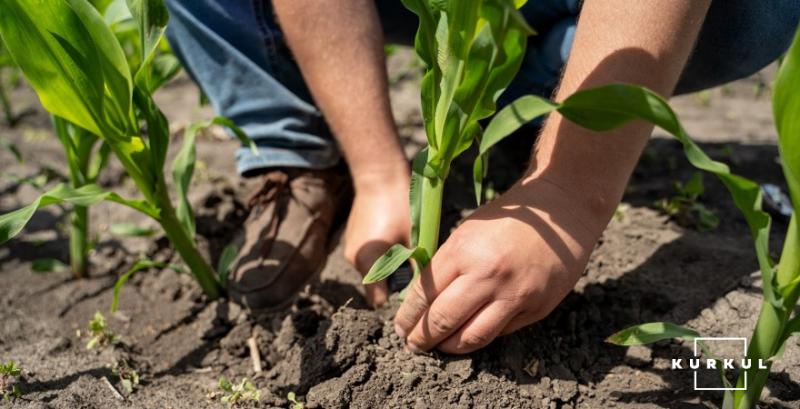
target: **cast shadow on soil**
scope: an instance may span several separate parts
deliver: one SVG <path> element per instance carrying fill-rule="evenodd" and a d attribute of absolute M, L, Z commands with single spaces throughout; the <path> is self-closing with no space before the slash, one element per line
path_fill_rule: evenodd
<path fill-rule="evenodd" d="M 25 382 L 21 386 L 26 393 L 58 391 L 66 389 L 69 385 L 85 376 L 99 380 L 105 377 L 110 379 L 114 376 L 111 369 L 107 367 L 101 367 L 75 372 L 59 378 L 52 379 L 45 381 L 37 381 L 29 383 Z M 48 399 L 47 397 L 41 398 L 42 401 L 47 402 L 57 397 L 57 395 L 53 395 Z"/>

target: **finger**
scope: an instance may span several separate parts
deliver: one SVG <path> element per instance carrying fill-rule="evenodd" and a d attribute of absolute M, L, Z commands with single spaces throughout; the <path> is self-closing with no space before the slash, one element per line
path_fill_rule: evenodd
<path fill-rule="evenodd" d="M 509 322 L 517 316 L 515 306 L 508 302 L 503 302 L 497 301 L 486 305 L 482 308 L 473 316 L 457 331 L 438 345 L 438 349 L 445 353 L 462 354 L 469 353 L 484 347 L 498 337 Z"/>
<path fill-rule="evenodd" d="M 500 335 L 507 335 L 527 326 L 531 325 L 547 316 L 547 313 L 538 310 L 531 312 L 524 312 L 517 315 L 510 320 L 505 326 L 502 331 Z"/>
<path fill-rule="evenodd" d="M 373 308 L 380 307 L 386 303 L 389 297 L 388 285 L 384 282 L 377 282 L 379 283 L 368 284 L 364 285 L 365 295 L 368 305 Z"/>
<path fill-rule="evenodd" d="M 454 263 L 451 259 L 449 264 L 446 257 L 442 257 L 443 251 L 440 250 L 423 271 L 412 283 L 404 301 L 395 316 L 395 330 L 401 338 L 406 338 L 411 332 L 424 313 L 437 297 L 458 275 L 458 270 L 452 267 Z"/>
<path fill-rule="evenodd" d="M 490 285 L 476 286 L 474 281 L 462 275 L 452 282 L 432 303 L 422 316 L 408 336 L 407 343 L 409 349 L 416 352 L 430 350 L 457 330 L 465 323 L 478 311 L 491 300 L 493 290 Z"/>

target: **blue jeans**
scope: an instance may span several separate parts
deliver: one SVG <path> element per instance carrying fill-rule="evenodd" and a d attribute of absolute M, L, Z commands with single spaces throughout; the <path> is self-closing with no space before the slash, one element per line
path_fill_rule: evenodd
<path fill-rule="evenodd" d="M 320 110 L 314 104 L 308 89 L 276 23 L 270 0 L 166 0 L 172 19 L 167 33 L 172 46 L 188 72 L 207 96 L 217 114 L 230 118 L 256 142 L 260 152 L 256 155 L 248 149 L 241 149 L 235 154 L 239 174 L 248 175 L 270 167 L 328 168 L 339 163 L 340 154 Z M 679 94 L 705 89 L 751 75 L 778 58 L 789 47 L 800 18 L 800 0 L 718 0 L 713 2 L 692 55 L 675 90 Z M 501 99 L 500 106 L 524 94 L 550 95 L 556 86 L 573 40 L 579 8 L 579 0 L 530 0 L 521 11 L 530 24 L 540 34 L 530 39 L 527 53 L 520 72 Z M 375 0 L 388 42 L 411 44 L 417 24 L 416 17 L 402 7 L 400 0 Z"/>

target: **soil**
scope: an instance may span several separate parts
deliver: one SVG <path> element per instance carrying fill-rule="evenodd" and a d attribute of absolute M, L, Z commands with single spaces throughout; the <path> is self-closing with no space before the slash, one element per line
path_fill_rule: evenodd
<path fill-rule="evenodd" d="M 39 211 L 23 234 L 0 248 L 0 361 L 16 360 L 23 369 L 21 398 L 0 406 L 40 408 L 223 408 L 217 384 L 221 375 L 235 381 L 247 376 L 261 390 L 261 402 L 242 407 L 288 407 L 287 394 L 294 391 L 307 408 L 608 408 L 714 408 L 722 401 L 719 391 L 694 391 L 690 372 L 669 370 L 672 357 L 691 357 L 691 345 L 669 340 L 647 347 L 620 348 L 603 342 L 612 333 L 634 323 L 665 320 L 688 326 L 707 336 L 748 337 L 760 308 L 761 283 L 746 226 L 719 183 L 708 176 L 702 202 L 724 221 L 710 232 L 678 224 L 652 206 L 656 200 L 674 195 L 673 182 L 688 179 L 694 172 L 682 156 L 680 146 L 657 131 L 633 177 L 623 207 L 605 231 L 578 286 L 549 317 L 530 327 L 497 340 L 483 350 L 466 356 L 408 354 L 392 329 L 391 317 L 399 302 L 377 312 L 366 308 L 356 273 L 345 263 L 338 244 L 318 282 L 307 287 L 287 309 L 253 318 L 232 302 L 206 300 L 188 275 L 157 268 L 135 274 L 122 290 L 120 312 L 108 314 L 115 280 L 140 257 L 179 262 L 164 238 L 121 238 L 109 233 L 110 224 L 123 221 L 154 227 L 154 223 L 128 209 L 105 203 L 92 208 L 91 218 L 97 243 L 91 255 L 92 273 L 88 279 L 74 281 L 67 272 L 34 273 L 31 263 L 47 256 L 67 261 L 64 211 L 56 207 Z M 676 98 L 672 101 L 689 131 L 713 157 L 732 163 L 734 170 L 758 181 L 782 185 L 768 92 L 758 96 L 758 86 L 775 73 L 772 67 L 756 76 L 704 93 Z M 197 172 L 192 189 L 200 243 L 214 263 L 246 216 L 247 185 L 236 176 L 232 159 L 237 144 L 212 131 L 199 139 Z M 37 190 L 17 179 L 65 168 L 58 144 L 32 92 L 22 85 L 13 91 L 16 109 L 29 111 L 15 128 L 1 128 L 2 135 L 20 146 L 26 163 L 19 166 L 8 153 L 0 150 L 0 214 L 32 201 Z M 390 63 L 394 109 L 409 155 L 423 142 L 415 75 L 397 67 L 408 67 L 409 51 L 401 50 Z M 800 347 L 791 339 L 781 360 L 775 364 L 762 400 L 764 407 L 791 408 L 800 406 Z M 188 122 L 212 116 L 208 108 L 197 108 L 198 92 L 185 77 L 168 85 L 157 97 L 175 128 L 173 155 L 180 141 L 179 132 Z M 457 166 L 447 191 L 445 223 L 452 227 L 474 207 L 467 159 Z M 508 186 L 524 163 L 525 138 L 520 138 L 495 153 L 492 185 L 499 192 Z M 86 325 L 96 311 L 102 311 L 121 340 L 118 346 L 87 350 Z M 126 196 L 136 195 L 131 182 L 114 162 L 100 182 Z M 141 385 L 128 395 L 110 365 L 124 361 L 141 375 Z M 255 374 L 247 341 L 254 338 L 264 370 Z M 775 218 L 772 249 L 778 249 L 787 220 Z"/>

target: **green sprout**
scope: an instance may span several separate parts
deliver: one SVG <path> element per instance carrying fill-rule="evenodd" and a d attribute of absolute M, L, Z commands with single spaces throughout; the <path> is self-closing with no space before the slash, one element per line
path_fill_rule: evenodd
<path fill-rule="evenodd" d="M 707 231 L 715 229 L 719 224 L 720 220 L 713 212 L 700 203 L 698 199 L 705 191 L 702 173 L 695 172 L 689 180 L 685 183 L 679 182 L 675 182 L 674 187 L 676 194 L 670 198 L 665 198 L 661 199 L 655 203 L 655 207 L 677 221 L 679 225 L 686 226 L 695 227 L 701 231 Z"/>
<path fill-rule="evenodd" d="M 21 375 L 21 370 L 17 364 L 13 361 L 10 361 L 5 364 L 0 364 L 0 395 L 4 400 L 8 401 L 14 398 L 19 398 L 21 395 L 21 391 L 18 385 L 11 384 Z"/>
<path fill-rule="evenodd" d="M 123 388 L 128 394 L 132 394 L 138 387 L 140 382 L 140 376 L 136 370 L 131 366 L 127 360 L 121 359 L 113 364 L 111 368 L 113 374 L 117 376 Z"/>
<path fill-rule="evenodd" d="M 48 111 L 85 132 L 82 140 L 94 134 L 120 162 L 140 192 L 142 198 L 128 199 L 90 182 L 79 187 L 59 185 L 45 193 L 29 205 L 0 217 L 0 244 L 18 234 L 39 208 L 49 205 L 67 203 L 77 207 L 85 207 L 103 201 L 110 201 L 135 209 L 158 222 L 206 295 L 211 299 L 220 297 L 224 291 L 216 273 L 200 253 L 195 240 L 195 221 L 188 194 L 196 160 L 195 133 L 210 125 L 226 126 L 243 142 L 255 150 L 255 144 L 228 119 L 219 118 L 190 127 L 184 135 L 183 145 L 171 165 L 177 202 L 173 203 L 166 181 L 165 168 L 170 137 L 168 121 L 153 99 L 153 93 L 176 73 L 180 66 L 174 56 L 163 51 L 169 48 L 161 41 L 170 16 L 162 0 L 111 2 L 116 7 L 127 7 L 134 29 L 125 30 L 117 20 L 108 21 L 88 0 L 11 0 L 0 3 L 0 35 L 7 49 Z"/>
<path fill-rule="evenodd" d="M 305 407 L 303 403 L 302 402 L 298 402 L 296 396 L 295 392 L 289 392 L 287 395 L 287 400 L 292 404 L 291 409 L 304 409 Z"/>
<path fill-rule="evenodd" d="M 91 337 L 86 346 L 87 349 L 93 349 L 97 347 L 105 347 L 118 344 L 120 340 L 118 335 L 108 327 L 107 322 L 103 314 L 98 311 L 94 315 L 93 319 L 89 321 L 88 328 L 89 336 Z"/>
<path fill-rule="evenodd" d="M 219 388 L 222 392 L 221 401 L 233 407 L 237 407 L 246 402 L 256 402 L 260 401 L 261 393 L 249 379 L 243 378 L 240 383 L 234 384 L 224 377 L 221 377 L 219 381 Z"/>
<path fill-rule="evenodd" d="M 763 282 L 763 300 L 760 313 L 748 347 L 746 358 L 753 362 L 766 362 L 766 368 L 753 364 L 748 368 L 740 370 L 736 384 L 736 390 L 725 391 L 722 407 L 728 409 L 748 409 L 756 406 L 768 378 L 771 366 L 782 354 L 787 340 L 800 332 L 800 316 L 794 311 L 800 297 L 800 221 L 796 210 L 792 215 L 784 239 L 783 249 L 778 264 L 772 259 L 769 251 L 771 222 L 771 216 L 762 210 L 762 195 L 759 184 L 739 176 L 714 172 L 728 188 L 736 205 L 745 217 L 753 237 L 755 250 Z M 773 93 L 773 112 L 778 133 L 778 142 L 783 171 L 789 190 L 789 195 L 795 209 L 800 209 L 800 120 L 800 95 L 797 91 L 800 87 L 800 33 L 799 31 L 779 70 Z M 629 327 L 610 336 L 608 342 L 625 346 L 647 344 L 673 338 L 692 340 L 700 336 L 696 331 L 667 322 L 654 322 Z M 687 156 L 694 165 L 696 152 L 687 150 Z M 722 383 L 729 386 L 723 370 L 721 376 Z M 719 170 L 727 169 L 726 165 L 716 162 Z"/>

